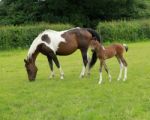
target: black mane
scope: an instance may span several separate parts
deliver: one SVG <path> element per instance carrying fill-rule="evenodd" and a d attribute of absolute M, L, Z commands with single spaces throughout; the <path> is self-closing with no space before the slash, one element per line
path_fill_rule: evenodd
<path fill-rule="evenodd" d="M 96 37 L 97 40 L 101 43 L 102 43 L 102 39 L 101 35 L 100 35 L 94 30 L 90 28 L 86 28 L 86 30 L 92 34 L 92 37 Z"/>

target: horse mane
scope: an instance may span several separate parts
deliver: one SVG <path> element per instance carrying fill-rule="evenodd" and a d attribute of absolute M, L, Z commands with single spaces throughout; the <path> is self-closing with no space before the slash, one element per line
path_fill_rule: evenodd
<path fill-rule="evenodd" d="M 87 28 L 85 29 L 93 35 L 91 36 L 96 38 L 96 40 L 97 40 L 101 43 L 102 43 L 102 39 L 101 35 L 100 35 L 94 30 L 90 28 Z"/>

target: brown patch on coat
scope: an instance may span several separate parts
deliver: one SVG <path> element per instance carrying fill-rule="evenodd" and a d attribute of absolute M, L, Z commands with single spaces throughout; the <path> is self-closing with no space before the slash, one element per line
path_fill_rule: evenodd
<path fill-rule="evenodd" d="M 41 40 L 49 44 L 51 41 L 48 35 L 47 34 L 43 34 L 45 35 L 42 35 L 41 39 L 43 39 Z"/>
<path fill-rule="evenodd" d="M 87 50 L 90 41 L 92 37 L 92 35 L 85 29 L 80 28 L 77 28 L 70 30 L 62 34 L 62 35 L 60 36 L 64 38 L 66 42 L 61 42 L 59 45 L 59 47 L 56 53 L 59 55 L 67 55 L 71 54 L 79 48 L 80 49 L 82 48 L 83 50 L 83 46 L 86 46 L 85 50 L 86 48 Z"/>

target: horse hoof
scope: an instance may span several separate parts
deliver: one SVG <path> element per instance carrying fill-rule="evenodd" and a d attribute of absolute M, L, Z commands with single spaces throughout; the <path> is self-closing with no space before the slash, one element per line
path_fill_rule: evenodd
<path fill-rule="evenodd" d="M 87 76 L 90 76 L 92 74 L 88 73 L 87 72 Z"/>
<path fill-rule="evenodd" d="M 84 78 L 84 75 L 80 75 L 79 79 L 80 78 Z"/>
<path fill-rule="evenodd" d="M 50 79 L 54 78 L 54 75 L 50 75 L 49 78 Z"/>
<path fill-rule="evenodd" d="M 99 82 L 98 84 L 100 85 L 103 84 Z"/>
<path fill-rule="evenodd" d="M 98 82 L 99 85 L 103 83 L 102 82 Z"/>
<path fill-rule="evenodd" d="M 60 78 L 62 81 L 64 79 L 64 75 L 63 74 Z"/>
<path fill-rule="evenodd" d="M 112 80 L 111 76 L 110 78 L 109 76 L 109 82 L 113 81 Z"/>

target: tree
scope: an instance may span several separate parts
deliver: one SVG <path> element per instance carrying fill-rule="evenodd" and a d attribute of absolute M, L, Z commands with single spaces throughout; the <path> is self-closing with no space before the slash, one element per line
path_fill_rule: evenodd
<path fill-rule="evenodd" d="M 0 24 L 20 24 L 44 21 L 54 23 L 60 22 L 65 23 L 65 22 L 74 24 L 74 25 L 78 26 L 91 27 L 95 27 L 98 21 L 101 20 L 109 20 L 116 19 L 114 20 L 121 19 L 128 19 L 146 16 L 150 16 L 150 13 L 146 11 L 148 13 L 144 14 L 142 11 L 147 10 L 148 6 L 146 6 L 148 2 L 144 2 L 141 0 L 77 0 L 27 0 L 3 0 L 1 4 L 0 5 Z M 143 0 L 146 1 L 148 0 Z"/>

